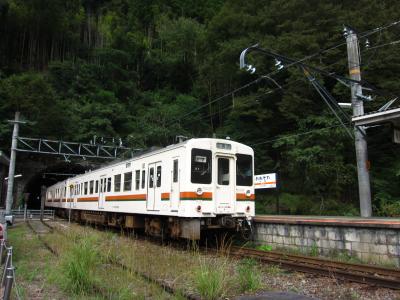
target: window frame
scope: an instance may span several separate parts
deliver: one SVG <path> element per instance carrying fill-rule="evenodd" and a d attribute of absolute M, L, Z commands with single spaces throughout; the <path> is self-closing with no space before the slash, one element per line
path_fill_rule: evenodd
<path fill-rule="evenodd" d="M 239 186 L 245 186 L 250 187 L 248 186 L 253 186 L 253 178 L 254 174 L 253 167 L 254 169 L 253 162 L 254 158 L 252 155 L 246 154 L 236 153 L 236 185 Z M 251 176 L 248 176 L 242 180 L 245 180 L 249 178 L 250 180 L 251 181 L 246 184 L 241 184 L 244 183 L 237 179 L 239 179 L 239 167 L 238 161 L 243 158 L 248 159 L 250 158 Z"/>
<path fill-rule="evenodd" d="M 179 159 L 174 159 L 173 162 L 173 182 L 175 183 L 179 181 Z"/>
<path fill-rule="evenodd" d="M 91 196 L 94 192 L 94 180 L 91 180 L 89 183 L 89 194 L 91 194 Z"/>
<path fill-rule="evenodd" d="M 198 184 L 211 184 L 212 182 L 212 170 L 213 172 L 212 163 L 212 151 L 207 149 L 193 148 L 192 147 L 191 154 L 191 162 L 190 171 L 191 183 Z M 200 156 L 204 156 L 206 157 L 206 161 L 208 165 L 207 168 L 207 173 L 204 173 L 208 176 L 201 175 L 199 175 L 203 177 L 197 177 L 200 172 L 198 171 L 194 172 L 194 168 L 199 167 L 200 167 L 201 162 L 197 162 L 194 161 L 195 157 L 199 157 Z M 195 162 L 197 165 L 196 167 Z"/>
<path fill-rule="evenodd" d="M 148 183 L 149 188 L 154 188 L 154 167 L 150 167 L 149 170 L 149 177 L 148 175 L 149 185 Z"/>
<path fill-rule="evenodd" d="M 162 166 L 160 165 L 159 164 L 156 168 L 156 188 L 161 187 L 162 181 Z"/>
<path fill-rule="evenodd" d="M 141 188 L 144 189 L 146 188 L 146 170 L 144 169 L 142 169 L 141 180 Z"/>
<path fill-rule="evenodd" d="M 123 191 L 131 191 L 132 189 L 132 171 L 128 172 L 125 172 L 124 174 L 123 187 Z M 130 175 L 130 179 L 128 181 L 126 180 L 127 174 L 129 178 L 129 174 Z M 129 185 L 128 187 L 130 188 L 127 188 L 127 183 Z"/>
<path fill-rule="evenodd" d="M 230 163 L 231 159 L 224 157 L 218 157 L 217 160 L 217 184 L 223 186 L 229 186 L 230 184 L 231 170 Z M 220 171 L 224 171 L 226 166 L 227 166 L 227 169 L 228 173 L 220 173 Z M 228 174 L 227 180 L 225 180 L 224 175 Z M 224 161 L 223 165 L 222 162 L 222 161 Z M 227 163 L 226 165 L 224 164 Z"/>
<path fill-rule="evenodd" d="M 113 180 L 114 178 L 113 191 L 116 192 L 121 192 L 122 175 L 123 174 L 115 174 Z"/>
<path fill-rule="evenodd" d="M 140 173 L 141 173 L 140 169 L 136 170 L 135 171 L 135 190 L 139 190 L 140 188 Z"/>

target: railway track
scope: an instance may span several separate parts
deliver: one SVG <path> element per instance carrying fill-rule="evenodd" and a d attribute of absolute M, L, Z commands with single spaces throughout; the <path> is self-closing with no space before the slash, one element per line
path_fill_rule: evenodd
<path fill-rule="evenodd" d="M 372 286 L 396 289 L 400 289 L 400 270 L 376 266 L 359 264 L 334 261 L 328 259 L 292 254 L 276 251 L 264 251 L 251 248 L 235 246 L 228 247 L 229 255 L 235 256 L 240 258 L 249 257 L 256 259 L 263 263 L 274 264 L 278 265 L 285 269 L 330 277 L 344 281 L 348 281 L 366 284 Z M 198 299 L 196 296 L 189 295 L 185 295 L 187 299 L 193 300 Z M 44 222 L 51 230 L 60 230 L 55 227 L 51 226 Z M 209 247 L 205 252 L 214 252 Z M 120 266 L 123 268 L 127 266 Z M 218 253 L 222 252 L 214 251 Z"/>
<path fill-rule="evenodd" d="M 165 291 L 172 295 L 177 295 L 182 296 L 186 299 L 191 300 L 200 300 L 199 296 L 193 294 L 185 293 L 180 290 L 176 290 L 172 284 L 166 281 L 161 279 L 153 278 L 145 273 L 139 272 L 124 264 L 118 261 L 110 260 L 106 262 L 124 270 L 134 274 L 151 283 L 155 283 L 156 284 Z M 50 232 L 56 231 L 61 234 L 65 234 L 61 230 L 56 227 L 50 225 L 46 222 L 43 221 L 42 224 L 48 228 Z M 43 243 L 46 248 L 53 253 L 55 253 L 53 249 L 41 238 L 39 234 L 35 232 L 38 236 L 39 240 Z M 34 231 L 30 223 L 28 221 L 28 226 Z"/>
<path fill-rule="evenodd" d="M 400 289 L 400 270 L 393 269 L 375 266 L 358 264 L 335 261 L 326 259 L 285 253 L 276 251 L 265 251 L 249 248 L 232 246 L 229 251 L 230 254 L 238 257 L 251 257 L 262 262 L 279 265 L 284 268 L 297 271 L 333 277 L 340 280 L 346 280 L 354 282 L 362 283 L 374 286 L 395 289 Z"/>

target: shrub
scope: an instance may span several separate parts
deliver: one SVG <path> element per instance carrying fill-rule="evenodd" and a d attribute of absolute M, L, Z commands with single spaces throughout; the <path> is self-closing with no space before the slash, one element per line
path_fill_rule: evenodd
<path fill-rule="evenodd" d="M 78 294 L 92 291 L 95 283 L 95 279 L 93 275 L 95 267 L 99 264 L 98 258 L 99 258 L 98 252 L 94 245 L 93 240 L 87 238 L 83 238 L 74 245 L 64 254 L 62 265 L 64 273 L 66 287 L 75 293 Z"/>
<path fill-rule="evenodd" d="M 257 289 L 261 287 L 261 273 L 259 269 L 257 267 L 257 263 L 254 259 L 248 258 L 242 260 L 239 264 L 237 269 L 238 275 L 238 281 L 241 292 L 258 290 Z"/>
<path fill-rule="evenodd" d="M 226 290 L 228 276 L 227 267 L 227 263 L 219 263 L 217 268 L 217 265 L 211 262 L 201 261 L 200 266 L 194 273 L 194 283 L 197 290 L 203 299 L 209 300 L 213 300 L 218 299 L 224 295 Z"/>

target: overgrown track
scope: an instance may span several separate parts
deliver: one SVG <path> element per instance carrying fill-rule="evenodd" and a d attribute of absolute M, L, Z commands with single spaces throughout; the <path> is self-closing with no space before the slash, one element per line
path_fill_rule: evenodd
<path fill-rule="evenodd" d="M 26 222 L 31 231 L 37 236 L 38 240 L 42 243 L 45 248 L 55 256 L 58 257 L 60 256 L 58 252 L 53 248 L 41 237 L 41 233 L 39 232 L 34 228 L 29 220 L 26 221 Z M 93 285 L 92 287 L 93 291 L 99 294 L 100 294 L 106 298 L 108 298 L 110 293 L 103 288 L 96 286 L 98 285 Z M 53 229 L 50 227 L 52 226 L 47 226 L 51 232 Z M 41 221 L 41 224 L 45 224 L 46 226 L 45 222 Z"/>
<path fill-rule="evenodd" d="M 118 261 L 113 260 L 109 260 L 108 263 L 111 264 L 136 275 L 151 283 L 154 283 L 161 287 L 162 289 L 171 294 L 176 295 L 182 296 L 187 299 L 190 300 L 200 300 L 199 296 L 193 294 L 185 293 L 181 291 L 176 290 L 172 284 L 166 281 L 161 279 L 153 278 L 147 274 L 140 272 L 139 272 L 124 264 Z M 46 222 L 41 222 L 52 231 L 56 231 L 60 233 L 60 235 L 64 233 L 56 227 L 50 225 Z M 50 248 L 47 244 L 46 248 Z M 27 226 L 30 226 L 29 222 Z M 30 228 L 33 230 L 31 226 Z"/>
<path fill-rule="evenodd" d="M 357 264 L 334 261 L 326 259 L 306 256 L 289 254 L 275 251 L 265 251 L 242 247 L 232 246 L 229 251 L 229 254 L 240 257 L 251 257 L 267 263 L 276 264 L 288 269 L 303 272 L 328 276 L 341 280 L 346 280 L 355 282 L 368 284 L 374 286 L 395 289 L 400 289 L 400 270 L 368 265 Z"/>

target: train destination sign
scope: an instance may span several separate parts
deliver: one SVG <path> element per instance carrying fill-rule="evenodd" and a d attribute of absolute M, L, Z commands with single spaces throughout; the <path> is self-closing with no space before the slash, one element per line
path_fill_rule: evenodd
<path fill-rule="evenodd" d="M 276 177 L 276 173 L 270 173 L 268 174 L 255 175 L 254 178 L 254 188 L 256 189 L 275 188 L 277 187 Z"/>

